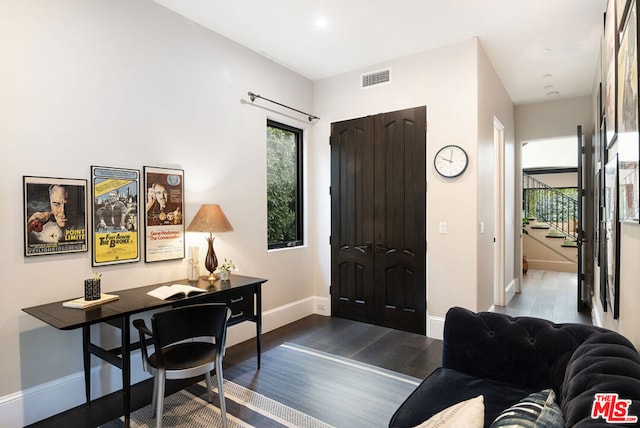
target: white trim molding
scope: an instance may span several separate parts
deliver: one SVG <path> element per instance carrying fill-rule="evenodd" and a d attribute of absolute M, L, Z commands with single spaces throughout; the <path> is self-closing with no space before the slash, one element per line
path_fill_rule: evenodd
<path fill-rule="evenodd" d="M 431 338 L 436 339 L 443 340 L 445 318 L 443 317 L 428 316 L 427 329 L 427 336 Z"/>

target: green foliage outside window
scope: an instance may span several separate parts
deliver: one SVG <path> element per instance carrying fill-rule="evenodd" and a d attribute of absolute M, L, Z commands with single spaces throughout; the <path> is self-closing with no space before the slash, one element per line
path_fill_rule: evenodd
<path fill-rule="evenodd" d="M 577 214 L 571 209 L 577 207 L 578 192 L 577 188 L 569 188 L 535 189 L 525 189 L 525 195 L 524 199 L 525 207 L 525 218 L 534 218 L 546 221 L 568 222 L 571 218 L 575 219 Z"/>
<path fill-rule="evenodd" d="M 268 121 L 267 132 L 267 192 L 268 214 L 268 248 L 275 248 L 301 245 L 302 241 L 301 230 L 301 215 L 300 150 L 302 131 L 288 126 Z"/>

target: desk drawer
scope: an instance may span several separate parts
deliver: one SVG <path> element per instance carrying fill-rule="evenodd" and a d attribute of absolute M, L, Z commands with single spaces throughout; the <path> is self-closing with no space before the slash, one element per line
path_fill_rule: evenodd
<path fill-rule="evenodd" d="M 254 293 L 250 290 L 241 291 L 227 296 L 226 302 L 232 313 L 229 323 L 231 324 L 249 319 L 249 318 L 253 317 L 254 309 Z"/>
<path fill-rule="evenodd" d="M 252 319 L 254 315 L 254 293 L 252 289 L 244 289 L 232 290 L 234 289 L 220 292 L 198 296 L 199 303 L 209 302 L 214 303 L 224 303 L 231 309 L 232 314 L 228 324 L 231 325 L 247 320 Z"/>

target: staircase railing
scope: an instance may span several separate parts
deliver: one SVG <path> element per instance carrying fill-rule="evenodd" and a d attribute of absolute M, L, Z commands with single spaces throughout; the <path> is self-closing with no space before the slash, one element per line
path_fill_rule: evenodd
<path fill-rule="evenodd" d="M 545 223 L 566 235 L 568 239 L 576 240 L 577 236 L 578 200 L 548 185 L 523 172 L 523 213 L 528 218 L 534 218 L 538 221 Z"/>

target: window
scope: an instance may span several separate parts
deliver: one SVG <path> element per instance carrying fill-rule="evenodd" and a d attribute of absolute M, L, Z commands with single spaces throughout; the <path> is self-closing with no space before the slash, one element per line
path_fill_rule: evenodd
<path fill-rule="evenodd" d="M 281 248 L 299 246 L 303 244 L 303 214 L 302 207 L 303 203 L 302 184 L 302 155 L 303 131 L 299 129 L 273 121 L 267 120 L 267 193 L 268 215 L 268 249 Z"/>

